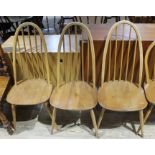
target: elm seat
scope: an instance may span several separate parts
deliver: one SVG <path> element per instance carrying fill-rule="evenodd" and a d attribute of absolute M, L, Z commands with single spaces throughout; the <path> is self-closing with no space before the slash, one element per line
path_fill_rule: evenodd
<path fill-rule="evenodd" d="M 12 103 L 10 104 L 21 105 L 33 105 L 46 102 L 50 97 L 52 90 L 52 85 L 50 85 L 43 79 L 31 79 L 22 82 L 18 84 L 13 86 L 7 96 L 7 102 Z"/>
<path fill-rule="evenodd" d="M 149 80 L 147 84 L 145 84 L 144 88 L 146 96 L 146 97 L 150 103 L 151 102 L 153 104 L 155 104 L 155 81 L 153 80 Z"/>
<path fill-rule="evenodd" d="M 98 99 L 99 103 L 103 108 L 115 111 L 135 111 L 144 109 L 147 105 L 147 102 L 145 98 L 143 89 L 141 88 L 139 88 L 135 85 L 134 84 L 127 81 L 120 81 L 114 80 L 116 81 L 111 81 L 103 83 L 103 86 L 99 89 L 98 94 Z"/>
<path fill-rule="evenodd" d="M 91 109 L 95 107 L 97 103 L 97 90 L 89 85 L 88 83 L 81 81 L 73 81 L 75 82 L 70 82 L 61 86 L 62 87 L 56 88 L 55 88 L 50 99 L 50 104 L 55 107 L 60 109 L 71 110 L 86 110 Z"/>

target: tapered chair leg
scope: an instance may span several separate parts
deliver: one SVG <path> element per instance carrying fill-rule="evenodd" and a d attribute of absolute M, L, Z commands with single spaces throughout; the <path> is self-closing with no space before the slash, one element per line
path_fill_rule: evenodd
<path fill-rule="evenodd" d="M 146 113 L 144 117 L 144 124 L 145 124 L 151 113 L 154 106 L 152 103 L 151 105 Z M 140 125 L 137 131 L 137 135 L 141 129 L 141 127 Z"/>
<path fill-rule="evenodd" d="M 14 129 L 16 129 L 16 110 L 15 105 L 12 104 L 11 106 L 12 110 L 13 123 Z"/>
<path fill-rule="evenodd" d="M 102 108 L 101 113 L 100 113 L 97 125 L 98 127 L 99 128 L 103 118 L 105 111 L 105 110 L 106 109 Z"/>
<path fill-rule="evenodd" d="M 144 118 L 143 114 L 143 110 L 140 110 L 139 113 L 140 122 L 141 134 L 142 138 L 144 136 L 143 131 L 144 124 L 144 120 L 143 116 Z"/>
<path fill-rule="evenodd" d="M 48 105 L 48 101 L 46 104 L 45 102 L 45 107 L 52 121 L 52 115 L 53 107 Z M 56 123 L 55 122 L 55 127 L 57 131 L 58 129 L 58 127 Z"/>
<path fill-rule="evenodd" d="M 93 109 L 91 109 L 90 112 L 91 117 L 94 129 L 95 129 L 95 136 L 98 137 L 98 130 L 97 126 L 96 119 Z"/>
<path fill-rule="evenodd" d="M 55 133 L 54 132 L 55 125 L 56 115 L 56 108 L 53 108 L 52 119 L 52 129 L 51 134 Z"/>

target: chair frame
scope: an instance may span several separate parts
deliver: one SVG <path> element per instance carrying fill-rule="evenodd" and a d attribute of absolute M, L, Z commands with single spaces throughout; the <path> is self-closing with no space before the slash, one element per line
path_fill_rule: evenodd
<path fill-rule="evenodd" d="M 129 21 L 123 20 L 114 24 L 111 28 L 107 36 L 104 49 L 102 62 L 102 66 L 101 83 L 101 87 L 102 87 L 105 80 L 106 71 L 105 67 L 106 63 L 106 58 L 108 50 L 108 47 L 112 38 L 113 31 L 114 32 L 116 32 L 116 37 L 117 35 L 117 30 L 118 26 L 126 24 L 130 26 L 131 29 L 133 29 L 136 35 L 136 42 L 137 42 L 138 42 L 139 52 L 139 77 L 138 82 L 139 80 L 138 86 L 140 89 L 142 81 L 143 62 L 143 52 L 141 38 L 138 30 L 136 26 L 132 23 Z M 143 128 L 144 124 L 143 115 L 143 110 L 140 110 L 139 113 L 140 122 L 141 130 L 141 135 L 143 138 Z M 102 120 L 104 116 L 105 110 L 107 109 L 104 109 L 103 106 L 98 120 L 98 127 L 99 129 Z M 134 52 L 132 75 L 131 78 L 131 82 L 133 82 L 133 77 L 135 64 L 135 60 L 136 50 Z M 116 51 L 115 49 L 114 68 L 114 77 L 112 81 L 116 80 L 115 79 L 116 65 Z M 121 80 L 122 60 L 123 56 L 122 57 L 123 50 L 121 52 L 121 65 L 120 69 L 119 80 Z M 124 46 L 124 29 L 123 32 L 123 41 L 122 46 Z M 125 81 L 127 81 L 127 77 L 127 73 L 128 69 L 126 71 L 126 75 L 125 79 L 126 79 Z M 127 57 L 128 64 L 129 66 L 129 57 Z M 117 37 L 116 39 L 116 48 L 117 46 Z M 130 45 L 130 38 L 129 40 L 128 39 Z M 137 43 L 134 45 L 137 46 Z M 130 34 L 131 36 L 131 32 L 130 30 Z M 109 63 L 111 61 L 110 59 Z M 123 47 L 121 48 L 123 49 Z M 109 72 L 108 74 L 110 74 Z"/>
<path fill-rule="evenodd" d="M 63 30 L 62 31 L 59 42 L 58 46 L 57 61 L 57 86 L 55 87 L 59 88 L 60 84 L 60 65 L 59 61 L 61 57 L 60 58 L 61 48 L 63 44 L 63 37 L 64 37 L 67 30 L 73 26 L 78 26 L 87 33 L 89 41 L 91 53 L 92 59 L 92 72 L 93 88 L 96 88 L 95 65 L 95 54 L 94 50 L 93 41 L 90 31 L 87 27 L 87 26 L 82 23 L 78 22 L 72 22 L 65 26 Z M 95 116 L 94 111 L 93 109 L 90 109 L 90 113 L 92 121 L 95 131 L 95 136 L 99 137 L 98 136 L 97 125 Z M 55 124 L 56 124 L 55 119 L 56 121 L 56 109 L 54 106 L 53 111 L 51 114 L 52 116 L 51 115 L 52 125 L 51 123 L 52 127 L 52 133 L 53 135 Z M 75 35 L 75 36 L 77 42 L 77 32 Z M 83 44 L 82 46 L 82 53 L 83 51 Z M 70 45 L 69 44 L 71 50 L 71 43 Z M 77 50 L 77 45 L 76 47 L 76 52 Z M 82 60 L 83 62 L 83 57 Z"/>
<path fill-rule="evenodd" d="M 46 73 L 47 83 L 50 84 L 49 69 L 49 67 L 47 55 L 47 48 L 44 36 L 40 28 L 35 24 L 31 22 L 27 22 L 20 24 L 16 31 L 14 36 L 13 47 L 13 54 L 12 52 L 13 58 L 13 73 L 14 81 L 14 85 L 18 85 L 17 77 L 16 60 L 16 48 L 18 43 L 18 48 L 20 49 L 20 44 L 18 38 L 18 36 L 20 32 L 25 26 L 26 28 L 27 26 L 28 30 L 29 41 L 31 53 L 33 53 L 32 50 L 31 38 L 29 30 L 29 28 L 28 27 L 31 26 L 38 32 L 41 40 L 41 43 L 42 49 L 40 50 L 44 49 L 44 52 L 41 52 L 45 54 L 44 58 L 45 62 Z M 16 128 L 16 109 L 14 104 L 11 104 L 12 111 L 13 121 L 14 128 Z M 22 35 L 24 44 L 25 51 L 24 51 L 26 54 L 26 47 L 25 43 L 24 32 L 22 31 Z M 34 34 L 35 38 L 35 44 L 37 48 L 36 33 Z M 47 103 L 44 104 L 47 105 Z M 20 52 L 22 51 L 18 51 Z M 34 76 L 33 78 L 35 78 Z"/>
<path fill-rule="evenodd" d="M 147 49 L 145 56 L 145 67 L 146 81 L 146 85 L 148 83 L 151 78 L 150 79 L 149 73 L 148 60 L 149 56 L 152 51 L 152 50 L 155 46 L 155 41 L 153 41 L 149 46 Z M 154 104 L 151 103 L 145 115 L 144 116 L 144 124 L 145 124 L 149 117 L 154 107 Z M 137 131 L 137 135 L 140 131 L 141 129 L 141 127 L 140 125 Z M 153 72 L 154 70 L 154 76 L 155 74 L 155 67 L 154 65 Z"/>

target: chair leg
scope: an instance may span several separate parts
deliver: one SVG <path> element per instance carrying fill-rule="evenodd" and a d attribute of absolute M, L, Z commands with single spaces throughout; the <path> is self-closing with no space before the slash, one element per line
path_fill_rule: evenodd
<path fill-rule="evenodd" d="M 16 109 L 15 105 L 12 104 L 11 106 L 12 110 L 13 123 L 14 129 L 16 129 Z"/>
<path fill-rule="evenodd" d="M 46 102 L 45 105 L 45 107 L 51 119 L 52 119 L 52 113 L 51 109 L 48 104 L 48 102 Z"/>
<path fill-rule="evenodd" d="M 45 103 L 45 108 L 46 108 L 49 115 L 52 121 L 52 115 L 53 107 L 48 105 L 48 102 Z M 56 123 L 55 122 L 55 127 L 57 131 L 58 129 L 58 127 Z"/>
<path fill-rule="evenodd" d="M 97 126 L 96 119 L 93 109 L 91 109 L 90 112 L 91 117 L 94 129 L 95 129 L 95 136 L 98 137 L 98 130 Z"/>
<path fill-rule="evenodd" d="M 56 108 L 54 106 L 52 116 L 52 129 L 51 134 L 55 133 L 54 132 L 55 123 L 56 117 Z"/>
<path fill-rule="evenodd" d="M 98 128 L 99 128 L 104 115 L 105 111 L 105 109 L 103 107 L 99 116 L 99 119 L 97 124 Z"/>
<path fill-rule="evenodd" d="M 142 138 L 143 137 L 143 133 L 144 121 L 143 114 L 143 110 L 140 110 L 139 113 L 140 122 L 141 134 Z"/>
<path fill-rule="evenodd" d="M 153 109 L 154 105 L 152 103 L 151 105 L 146 113 L 144 117 L 144 124 L 145 124 L 151 113 Z M 137 131 L 137 135 L 141 129 L 141 127 L 140 125 Z"/>

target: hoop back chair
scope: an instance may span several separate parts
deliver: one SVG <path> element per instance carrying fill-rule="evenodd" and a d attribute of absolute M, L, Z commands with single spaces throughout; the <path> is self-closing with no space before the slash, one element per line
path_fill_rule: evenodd
<path fill-rule="evenodd" d="M 102 69 L 101 86 L 98 92 L 98 99 L 100 106 L 101 104 L 102 110 L 98 122 L 98 127 L 99 127 L 103 117 L 105 110 L 120 111 L 128 112 L 129 111 L 139 111 L 141 126 L 143 129 L 143 110 L 147 105 L 143 91 L 141 88 L 142 77 L 143 63 L 143 52 L 142 45 L 139 33 L 135 25 L 128 21 L 123 20 L 114 24 L 111 28 L 107 36 L 105 46 L 103 53 Z M 142 133 L 143 136 L 143 130 Z"/>
<path fill-rule="evenodd" d="M 155 41 L 151 43 L 148 48 L 146 52 L 145 59 L 145 71 L 146 79 L 146 83 L 144 83 L 144 88 L 146 97 L 149 102 L 150 104 L 151 102 L 150 106 L 147 111 L 144 117 L 144 123 L 146 122 L 150 115 L 154 106 L 155 102 L 154 91 L 155 93 L 155 79 L 154 81 L 155 77 L 155 52 L 154 54 L 155 46 Z M 137 132 L 139 132 L 141 128 L 140 126 Z"/>
<path fill-rule="evenodd" d="M 95 74 L 95 58 L 94 47 L 92 37 L 90 32 L 88 28 L 84 24 L 77 22 L 72 22 L 67 25 L 63 30 L 59 41 L 57 57 L 57 86 L 54 90 L 50 99 L 50 104 L 54 107 L 53 111 L 52 122 L 52 133 L 53 131 L 55 122 L 56 114 L 56 108 L 66 110 L 76 110 L 80 111 L 85 110 L 90 110 L 90 112 L 94 128 L 95 128 L 95 133 L 97 136 L 97 128 L 96 121 L 93 109 L 97 103 L 97 93 L 95 83 L 96 83 Z M 74 32 L 70 33 L 74 26 Z M 92 80 L 88 80 L 90 76 Z M 77 32 L 80 28 L 80 33 Z M 67 31 L 67 35 L 65 35 L 66 33 Z"/>
<path fill-rule="evenodd" d="M 14 38 L 13 47 L 13 69 L 14 85 L 11 89 L 7 96 L 7 100 L 12 106 L 12 110 L 14 126 L 16 127 L 16 118 L 15 105 L 34 105 L 46 102 L 50 97 L 52 89 L 52 85 L 50 84 L 49 75 L 49 67 L 47 55 L 47 49 L 45 40 L 42 32 L 39 27 L 35 24 L 30 22 L 26 22 L 22 24 L 17 28 Z M 35 35 L 30 35 L 30 30 L 29 32 L 30 27 L 33 28 L 34 34 Z M 28 35 L 24 35 L 24 31 L 28 31 Z M 19 79 L 18 75 L 21 74 Z"/>

